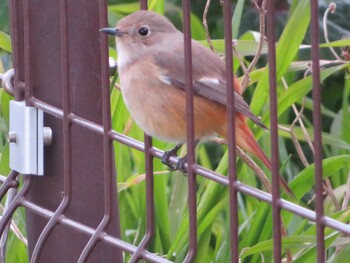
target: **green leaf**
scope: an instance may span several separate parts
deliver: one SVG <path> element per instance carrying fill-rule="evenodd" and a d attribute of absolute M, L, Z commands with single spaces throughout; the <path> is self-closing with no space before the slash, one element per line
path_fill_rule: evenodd
<path fill-rule="evenodd" d="M 0 32 L 0 48 L 10 53 L 12 53 L 12 49 L 11 40 L 9 35 L 1 31 Z"/>
<path fill-rule="evenodd" d="M 288 89 L 283 91 L 278 97 L 278 116 L 281 116 L 284 112 L 290 108 L 292 104 L 298 102 L 312 90 L 312 75 L 302 79 L 290 85 Z M 340 65 L 321 70 L 320 75 L 321 81 L 323 81 L 332 74 L 347 67 L 350 63 L 342 65 Z M 267 126 L 268 126 L 270 122 L 269 120 L 270 116 L 267 112 L 262 118 L 262 122 Z M 264 131 L 259 130 L 256 135 L 258 137 L 262 135 Z"/>
<path fill-rule="evenodd" d="M 322 142 L 325 146 L 327 144 L 332 147 L 336 147 L 347 150 L 350 150 L 350 144 L 343 140 L 329 133 L 323 131 L 322 136 Z M 302 130 L 300 127 L 294 127 L 293 130 L 296 137 L 299 141 L 306 141 L 306 139 Z M 283 130 L 279 130 L 279 135 L 280 135 L 287 138 L 291 138 L 291 134 L 288 132 Z M 313 129 L 311 128 L 307 128 L 306 130 L 310 136 L 311 140 L 313 140 Z"/>
<path fill-rule="evenodd" d="M 108 10 L 114 12 L 119 13 L 125 15 L 127 15 L 137 11 L 140 10 L 140 5 L 138 2 L 134 2 L 134 3 L 123 4 L 111 5 L 108 6 Z"/>
<path fill-rule="evenodd" d="M 340 251 L 335 255 L 333 263 L 343 263 L 348 261 L 349 260 L 350 250 L 350 246 L 349 244 L 343 247 L 341 247 Z"/>
<path fill-rule="evenodd" d="M 305 78 L 296 82 L 289 86 L 289 88 L 279 95 L 278 100 L 278 116 L 279 116 L 283 113 L 294 103 L 302 99 L 306 94 L 312 90 L 312 76 L 309 76 Z M 321 81 L 323 81 L 332 74 L 336 72 L 345 68 L 350 65 L 350 61 L 349 63 L 332 67 L 322 70 L 321 71 L 321 76 L 320 74 Z"/>
<path fill-rule="evenodd" d="M 310 191 L 315 184 L 315 166 L 316 165 L 312 164 L 300 172 L 289 184 L 289 185 L 297 200 L 299 200 L 309 191 Z M 322 163 L 323 178 L 327 178 L 327 177 L 331 176 L 341 169 L 349 169 L 350 163 L 350 155 L 341 155 L 332 157 L 323 160 Z"/>
<path fill-rule="evenodd" d="M 304 37 L 309 24 L 310 16 L 310 4 L 308 0 L 301 0 L 298 5 L 287 24 L 278 42 L 276 53 L 276 74 L 278 80 L 284 75 L 295 56 Z M 252 113 L 259 114 L 266 102 L 268 95 L 268 87 L 269 73 L 267 69 L 263 75 L 256 88 L 252 99 L 251 106 Z"/>
<path fill-rule="evenodd" d="M 191 21 L 191 30 L 192 38 L 196 40 L 201 40 L 206 43 L 206 39 L 205 42 L 203 39 L 207 38 L 206 37 L 205 32 L 203 25 L 201 21 L 195 14 L 191 13 L 190 19 Z M 183 15 L 182 11 L 179 11 L 178 15 L 180 16 L 183 21 Z"/>
<path fill-rule="evenodd" d="M 308 248 L 315 244 L 316 240 L 316 236 L 307 236 L 302 235 L 298 236 L 294 236 L 284 237 L 282 239 L 282 247 L 283 249 L 304 248 Z M 274 242 L 271 238 L 270 240 L 263 241 L 251 247 L 245 248 L 243 249 L 241 254 L 241 258 L 244 258 L 250 255 L 257 254 L 268 251 L 273 251 L 274 247 Z"/>
<path fill-rule="evenodd" d="M 148 2 L 148 9 L 156 12 L 162 15 L 164 15 L 165 8 L 165 4 L 164 2 L 166 1 L 162 0 L 151 0 L 149 1 Z"/>
<path fill-rule="evenodd" d="M 233 39 L 238 38 L 238 33 L 242 16 L 243 12 L 243 8 L 244 6 L 245 0 L 238 0 L 236 5 L 235 8 L 234 13 L 232 19 L 232 37 L 235 38 Z"/>
<path fill-rule="evenodd" d="M 329 47 L 341 47 L 350 46 L 350 39 L 340 39 L 342 40 L 332 41 L 334 42 L 324 43 L 320 44 L 321 49 L 322 48 Z"/>
<path fill-rule="evenodd" d="M 259 43 L 255 41 L 249 40 L 235 40 L 235 47 L 237 51 L 242 57 L 247 56 L 254 56 L 259 45 Z M 215 49 L 218 53 L 224 53 L 225 47 L 224 40 L 220 39 L 216 39 L 218 40 L 212 40 L 213 45 Z M 267 52 L 267 46 L 265 43 L 262 50 L 262 54 L 266 54 Z M 209 47 L 209 45 L 206 40 L 201 40 L 203 41 L 198 41 L 202 44 L 207 47 Z"/>

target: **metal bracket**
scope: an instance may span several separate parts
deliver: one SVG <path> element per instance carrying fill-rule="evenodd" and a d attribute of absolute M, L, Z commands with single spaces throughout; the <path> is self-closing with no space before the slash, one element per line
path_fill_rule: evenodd
<path fill-rule="evenodd" d="M 10 144 L 10 168 L 23 174 L 44 175 L 44 145 L 51 144 L 52 138 L 52 132 L 51 128 L 43 126 L 43 111 L 33 107 L 26 106 L 24 101 L 10 101 L 10 131 L 8 135 L 8 141 Z"/>

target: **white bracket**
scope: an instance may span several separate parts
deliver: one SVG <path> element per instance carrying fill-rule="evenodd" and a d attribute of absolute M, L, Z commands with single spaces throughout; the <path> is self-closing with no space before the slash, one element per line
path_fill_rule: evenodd
<path fill-rule="evenodd" d="M 43 111 L 40 110 L 34 107 L 30 107 L 26 106 L 24 101 L 10 101 L 10 131 L 8 135 L 8 141 L 10 144 L 10 165 L 11 169 L 15 170 L 22 174 L 44 175 L 44 145 L 50 144 L 52 139 L 52 130 L 48 127 L 43 127 Z"/>

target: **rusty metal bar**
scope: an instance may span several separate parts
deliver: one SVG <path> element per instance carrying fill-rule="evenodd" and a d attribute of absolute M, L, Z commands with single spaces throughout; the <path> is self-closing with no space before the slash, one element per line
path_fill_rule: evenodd
<path fill-rule="evenodd" d="M 314 212 L 308 209 L 304 208 L 285 200 L 281 199 L 280 202 L 281 208 L 315 222 L 316 217 Z M 267 203 L 272 203 L 272 199 L 270 194 L 242 183 L 238 181 L 236 188 L 242 193 L 251 196 Z M 227 177 L 197 165 L 194 169 L 197 174 L 223 185 L 229 185 L 229 180 Z M 129 137 L 112 130 L 109 134 L 113 140 L 124 144 L 140 151 L 144 151 L 144 144 Z M 101 125 L 90 121 L 84 118 L 71 114 L 70 117 L 73 123 L 88 129 L 96 133 L 101 134 L 103 133 L 103 129 Z M 62 111 L 52 106 L 50 107 L 43 102 L 37 99 L 34 100 L 34 106 L 38 107 L 51 114 L 59 118 L 62 118 Z M 346 224 L 339 222 L 339 225 L 335 224 L 333 219 L 325 217 L 325 225 L 348 234 L 350 234 L 350 227 Z M 156 158 L 160 158 L 163 156 L 164 152 L 154 147 L 152 149 L 152 153 Z M 172 157 L 168 160 L 173 164 L 175 164 L 179 161 L 177 157 Z"/>
<path fill-rule="evenodd" d="M 272 174 L 272 202 L 273 224 L 274 257 L 274 262 L 281 262 L 282 259 L 281 254 L 281 250 L 282 234 L 281 229 L 282 225 L 280 213 L 281 207 L 280 209 L 279 170 L 279 160 L 278 137 L 278 126 L 277 103 L 276 57 L 275 42 L 276 44 L 275 33 L 275 26 L 276 22 L 275 15 L 275 1 L 269 0 L 267 2 L 267 22 L 268 44 L 269 81 L 270 110 L 270 117 L 271 123 L 270 127 L 271 135 L 270 133 L 271 145 L 271 160 L 272 166 L 271 170 Z"/>
<path fill-rule="evenodd" d="M 95 229 L 78 221 L 72 219 L 64 216 L 60 216 L 59 223 L 72 229 L 74 229 L 81 233 L 88 235 L 93 235 Z M 100 233 L 100 239 L 104 241 L 109 244 L 113 245 L 118 248 L 119 248 L 128 253 L 133 254 L 138 248 L 132 245 L 104 232 Z M 41 217 L 49 219 L 55 214 L 51 211 L 25 199 L 22 199 L 21 204 L 23 206 L 30 210 L 34 213 L 41 216 Z M 148 260 L 151 262 L 171 262 L 167 260 L 158 256 L 147 251 L 143 251 L 141 255 L 143 258 Z M 122 262 L 121 260 L 117 262 Z"/>
<path fill-rule="evenodd" d="M 22 199 L 29 191 L 31 187 L 32 181 L 30 177 L 26 176 L 24 176 L 23 180 L 24 182 L 22 187 L 12 201 L 8 208 L 4 213 L 1 220 L 0 225 L 0 236 L 2 236 L 5 229 L 7 225 L 10 221 L 14 212 L 20 205 L 20 203 Z"/>
<path fill-rule="evenodd" d="M 101 59 L 102 96 L 103 106 L 103 149 L 104 171 L 104 214 L 103 218 L 83 250 L 77 262 L 86 262 L 100 238 L 101 233 L 105 231 L 112 219 L 113 213 L 113 198 L 117 197 L 113 194 L 115 182 L 113 179 L 115 175 L 113 164 L 114 158 L 114 154 L 112 141 L 109 135 L 109 133 L 112 128 L 110 112 L 110 102 L 109 81 L 108 54 L 108 47 L 107 36 L 103 36 L 101 39 L 101 48 L 100 46 Z M 107 1 L 99 1 L 99 8 L 100 18 L 99 29 L 107 26 Z M 118 230 L 117 236 L 120 236 L 119 229 Z M 122 259 L 120 252 L 120 255 L 118 261 Z"/>
<path fill-rule="evenodd" d="M 231 262 L 239 263 L 239 235 L 238 230 L 239 226 L 238 217 L 238 192 L 236 186 L 237 181 L 236 160 L 236 144 L 235 121 L 234 86 L 233 64 L 232 59 L 233 55 L 232 48 L 232 20 L 231 1 L 227 0 L 224 0 L 223 5 L 224 22 L 225 42 L 226 85 L 227 89 L 227 128 L 228 132 L 227 132 L 229 167 L 229 172 L 228 176 L 229 180 L 229 195 L 230 217 L 230 240 Z"/>
<path fill-rule="evenodd" d="M 23 28 L 23 1 L 9 1 L 9 7 L 11 23 L 11 30 L 12 46 L 13 52 L 12 54 L 13 66 L 16 70 L 14 79 L 15 93 L 15 100 L 24 100 L 24 94 L 20 87 L 21 87 L 20 83 L 23 83 L 24 79 L 24 70 L 20 70 L 24 68 L 24 36 L 20 29 Z"/>
<path fill-rule="evenodd" d="M 272 198 L 270 194 L 242 183 L 238 181 L 236 184 L 238 191 L 270 204 L 272 203 Z M 316 220 L 315 212 L 282 199 L 280 201 L 281 208 L 312 221 Z M 200 166 L 196 166 L 194 169 L 197 174 L 223 185 L 229 186 L 229 178 Z M 109 134 L 113 140 L 124 144 L 140 151 L 144 151 L 144 144 L 125 135 L 112 130 Z M 99 134 L 103 134 L 103 129 L 101 125 L 90 121 L 84 118 L 71 114 L 70 117 L 73 123 Z M 62 111 L 52 106 L 50 107 L 43 102 L 37 99 L 34 100 L 34 106 L 38 107 L 51 114 L 59 118 L 62 118 Z M 335 224 L 333 219 L 325 217 L 325 225 L 348 234 L 350 234 L 350 226 L 339 222 L 339 225 Z M 153 146 L 152 151 L 153 156 L 157 158 L 161 158 L 165 152 L 154 147 Z M 175 164 L 179 161 L 177 157 L 172 157 L 168 160 L 173 164 Z"/>
<path fill-rule="evenodd" d="M 155 231 L 155 217 L 154 212 L 155 214 L 154 195 L 154 184 L 153 163 L 152 140 L 152 138 L 145 133 L 144 139 L 145 143 L 144 146 L 145 158 L 145 162 L 146 170 L 145 168 L 146 192 L 146 232 L 144 237 L 140 243 L 137 249 L 133 255 L 130 260 L 131 263 L 138 262 L 142 255 L 146 250 L 153 238 Z M 148 2 L 147 0 L 140 0 L 140 10 L 147 10 L 147 6 Z"/>
<path fill-rule="evenodd" d="M 191 11 L 190 0 L 182 0 L 183 14 L 183 25 L 184 47 L 185 73 L 186 114 L 187 144 L 187 161 L 188 183 L 188 199 L 189 221 L 189 249 L 184 262 L 193 262 L 197 253 L 197 215 L 196 192 L 196 175 L 194 167 L 196 167 L 195 152 L 194 121 L 194 112 L 193 95 L 192 82 L 193 78 L 192 73 L 192 65 L 191 22 L 190 17 Z"/>
<path fill-rule="evenodd" d="M 138 262 L 142 255 L 142 254 L 146 249 L 150 243 L 154 235 L 155 231 L 155 220 L 154 215 L 155 211 L 154 202 L 154 186 L 153 163 L 153 157 L 151 149 L 152 147 L 152 138 L 145 133 L 145 151 L 144 149 L 145 154 L 146 176 L 146 201 L 147 199 L 146 206 L 146 232 L 136 251 L 133 255 L 129 262 L 134 263 Z"/>
<path fill-rule="evenodd" d="M 323 187 L 322 164 L 322 126 L 321 103 L 320 69 L 319 60 L 319 32 L 318 9 L 318 0 L 311 0 L 311 20 L 310 24 L 311 30 L 311 46 L 312 68 L 312 83 L 313 91 L 312 89 L 313 107 L 314 145 L 315 179 L 316 207 L 316 222 L 317 244 L 317 262 L 321 263 L 326 261 L 325 260 L 324 227 L 325 227 L 323 200 Z"/>
<path fill-rule="evenodd" d="M 99 138 L 103 141 L 102 136 L 74 124 L 71 117 L 73 113 L 100 126 L 102 111 L 99 105 L 101 93 L 96 87 L 103 86 L 101 79 L 95 77 L 104 69 L 95 61 L 101 61 L 101 54 L 95 51 L 101 50 L 100 37 L 98 30 L 100 14 L 97 12 L 99 1 L 89 1 L 89 3 L 67 2 L 65 8 L 60 8 L 60 2 L 43 2 L 23 1 L 23 8 L 20 1 L 11 1 L 12 27 L 17 27 L 12 32 L 13 43 L 18 46 L 14 47 L 14 55 L 17 59 L 15 63 L 15 86 L 20 92 L 24 86 L 27 105 L 39 105 L 46 110 L 45 124 L 52 128 L 54 136 L 53 144 L 46 149 L 45 176 L 40 178 L 36 177 L 28 177 L 32 181 L 28 199 L 34 203 L 56 212 L 48 224 L 45 219 L 34 214 L 30 209 L 26 209 L 28 230 L 29 252 L 37 260 L 47 262 L 56 262 L 52 260 L 62 260 L 62 256 L 66 257 L 68 261 L 76 261 L 89 237 L 85 234 L 81 235 L 75 233 L 61 225 L 58 219 L 65 215 L 93 227 L 101 223 L 101 217 L 105 215 L 100 204 L 110 202 L 106 207 L 113 208 L 113 215 L 107 230 L 115 236 L 119 236 L 117 207 L 114 172 L 110 168 L 110 181 L 105 181 L 96 175 L 104 174 L 102 154 L 103 150 Z M 116 261 L 121 260 L 121 253 L 112 246 L 108 245 L 103 247 L 95 247 L 89 259 L 95 261 Z M 87 28 L 81 26 L 81 15 L 86 15 L 89 19 L 91 26 Z M 65 238 L 75 245 L 66 247 L 55 246 L 57 240 L 66 244 Z M 86 162 L 82 155 L 95 152 L 94 156 L 90 157 L 95 162 Z M 61 18 L 60 13 L 56 10 L 61 10 L 69 18 L 68 22 Z M 112 143 L 112 139 L 107 129 L 105 137 Z M 85 189 L 81 188 L 79 183 L 82 179 L 86 184 Z M 91 206 L 95 212 L 85 216 Z M 62 95 L 68 96 L 65 105 L 62 101 Z M 22 62 L 18 60 L 18 56 L 21 52 L 25 55 L 21 56 Z M 71 143 L 75 146 L 71 148 L 63 146 Z M 66 172 L 71 162 L 71 174 Z M 72 195 L 66 190 L 68 185 L 72 190 Z M 71 39 L 69 45 L 64 44 L 67 39 Z M 94 199 L 88 198 L 94 192 Z M 104 51 L 108 49 L 105 41 Z M 106 74 L 105 84 L 109 82 Z M 63 28 L 62 32 L 56 28 Z M 110 161 L 114 157 L 110 154 Z M 107 184 L 110 188 L 105 190 Z M 70 178 L 70 183 L 65 179 Z M 63 190 L 63 201 L 61 196 Z M 89 140 L 89 144 L 84 143 Z"/>
<path fill-rule="evenodd" d="M 24 176 L 24 185 L 5 214 L 0 224 L 0 235 L 16 209 L 20 205 L 26 208 L 28 226 L 37 225 L 33 228 L 28 228 L 29 250 L 34 262 L 54 262 L 61 259 L 62 249 L 52 244 L 58 240 L 67 239 L 74 243 L 75 247 L 64 251 L 65 257 L 82 262 L 89 260 L 98 262 L 102 257 L 105 261 L 122 262 L 121 250 L 132 255 L 132 262 L 142 258 L 151 262 L 170 262 L 146 250 L 154 234 L 153 165 L 153 157 L 161 158 L 164 152 L 153 147 L 151 138 L 146 135 L 144 144 L 111 129 L 107 58 L 107 38 L 98 34 L 98 28 L 104 27 L 107 23 L 106 1 L 91 1 L 83 6 L 66 0 L 52 3 L 38 3 L 27 1 L 10 1 L 11 27 L 14 54 L 16 99 L 24 99 L 23 88 L 27 104 L 40 108 L 46 113 L 45 120 L 54 130 L 54 145 L 47 150 L 47 176 L 40 178 Z M 274 233 L 274 262 L 281 262 L 281 224 L 280 212 L 282 208 L 317 223 L 317 236 L 318 262 L 325 262 L 324 227 L 327 226 L 350 235 L 350 226 L 324 216 L 322 193 L 322 143 L 321 132 L 322 128 L 320 106 L 320 81 L 318 43 L 318 8 L 316 0 L 311 1 L 312 64 L 314 109 L 313 113 L 315 146 L 316 212 L 304 208 L 280 198 L 278 182 L 278 156 L 277 129 L 274 1 L 268 1 L 268 20 L 270 92 L 273 191 L 272 195 L 240 183 L 236 176 L 233 95 L 233 67 L 231 59 L 226 59 L 228 106 L 229 177 L 225 177 L 195 164 L 195 156 L 193 113 L 191 33 L 190 28 L 190 1 L 183 0 L 186 83 L 188 162 L 184 167 L 188 169 L 189 246 L 189 250 L 184 262 L 193 262 L 197 252 L 196 174 L 229 187 L 230 207 L 231 261 L 238 262 L 238 228 L 237 191 L 273 205 Z M 146 165 L 147 231 L 141 243 L 136 247 L 119 239 L 118 205 L 115 186 L 112 141 L 118 141 L 145 153 Z M 78 150 L 70 145 L 90 141 L 97 154 L 93 157 L 103 156 L 103 159 L 94 159 L 97 171 L 82 179 L 79 172 L 82 167 L 92 170 L 90 165 L 79 159 L 85 148 Z M 74 201 L 86 198 L 92 191 L 79 189 L 79 181 L 88 179 L 93 186 L 94 198 L 92 206 L 102 208 L 90 219 L 76 215 L 75 210 L 87 209 L 88 204 L 79 204 Z M 231 41 L 231 6 L 229 0 L 224 0 L 225 44 L 227 58 L 232 58 Z M 80 20 L 74 16 L 83 12 L 93 19 L 96 31 L 88 31 L 88 37 L 76 30 Z M 97 41 L 89 54 L 94 57 L 90 60 L 74 48 L 74 45 L 84 46 L 84 37 Z M 9 188 L 18 186 L 15 180 L 17 175 L 13 171 L 0 189 L 0 197 L 4 196 Z M 101 93 L 99 109 L 95 114 L 89 110 Z M 90 85 L 91 68 L 95 77 L 97 70 L 102 78 Z M 78 77 L 77 86 L 72 90 L 72 77 Z M 147 9 L 147 1 L 143 0 L 139 2 L 142 9 Z M 178 163 L 178 158 L 172 156 L 169 161 L 174 164 Z M 73 34 L 77 38 L 72 45 L 68 41 Z M 98 241 L 109 246 L 101 251 Z M 61 32 L 52 32 L 52 27 L 61 28 Z M 87 87 L 102 87 L 102 92 Z M 79 97 L 83 102 L 76 103 L 74 97 Z M 100 65 L 96 65 L 90 61 L 101 61 Z M 53 3 L 59 9 L 59 13 L 52 7 Z M 85 96 L 86 89 L 92 98 Z M 85 72 L 82 77 L 77 69 Z M 102 254 L 108 254 L 108 258 L 103 258 Z M 44 39 L 36 37 L 41 33 Z M 41 31 L 36 27 L 41 24 Z M 98 8 L 99 14 L 94 16 Z M 58 165 L 63 162 L 63 168 Z M 48 20 L 51 24 L 45 25 Z M 61 199 L 62 188 L 64 193 Z M 46 191 L 52 191 L 49 195 Z"/>
<path fill-rule="evenodd" d="M 68 28 L 68 5 L 66 0 L 60 0 L 60 22 L 62 55 L 61 58 L 62 81 L 63 121 L 64 125 L 63 132 L 63 154 L 68 158 L 64 158 L 63 169 L 64 184 L 63 193 L 63 198 L 60 204 L 54 214 L 44 228 L 39 237 L 34 247 L 31 258 L 31 261 L 38 262 L 40 255 L 40 253 L 46 241 L 49 237 L 57 223 L 59 218 L 68 207 L 71 201 L 71 172 L 72 168 L 71 159 L 72 158 L 71 151 L 71 125 L 68 118 L 70 112 L 71 112 L 70 108 L 69 63 L 69 51 Z"/>
<path fill-rule="evenodd" d="M 148 0 L 140 0 L 140 9 L 143 10 L 147 10 Z"/>
<path fill-rule="evenodd" d="M 9 189 L 12 188 L 17 188 L 19 187 L 19 183 L 16 179 L 18 175 L 18 172 L 11 170 L 11 171 L 8 176 L 7 176 L 0 189 L 0 200 L 2 200 L 6 194 Z"/>

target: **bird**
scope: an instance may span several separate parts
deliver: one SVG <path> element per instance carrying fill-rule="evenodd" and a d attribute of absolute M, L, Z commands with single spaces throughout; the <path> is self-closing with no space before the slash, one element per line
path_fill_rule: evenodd
<path fill-rule="evenodd" d="M 170 155 L 175 154 L 182 144 L 186 142 L 186 124 L 185 69 L 184 40 L 183 33 L 174 26 L 168 18 L 152 11 L 140 10 L 121 19 L 114 28 L 102 28 L 100 31 L 116 37 L 117 61 L 117 67 L 120 80 L 120 88 L 126 105 L 136 123 L 149 135 L 165 141 L 177 144 L 175 148 L 165 153 L 162 159 L 164 163 Z M 228 135 L 227 126 L 227 85 L 225 63 L 219 56 L 198 42 L 192 39 L 192 85 L 194 97 L 194 133 L 196 141 L 209 139 L 213 137 L 221 136 L 226 139 Z M 271 170 L 271 162 L 255 139 L 253 133 L 247 124 L 247 120 L 251 119 L 255 124 L 265 129 L 266 127 L 257 116 L 252 113 L 249 106 L 242 97 L 242 86 L 234 74 L 234 89 L 235 125 L 236 142 L 237 146 L 261 160 L 266 167 Z M 281 185 L 290 192 L 287 184 L 281 176 Z"/>

